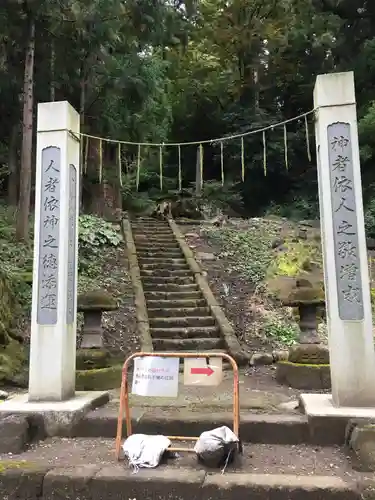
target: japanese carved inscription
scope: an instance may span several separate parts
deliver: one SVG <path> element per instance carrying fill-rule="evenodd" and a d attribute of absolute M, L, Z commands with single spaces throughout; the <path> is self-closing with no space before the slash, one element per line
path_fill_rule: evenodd
<path fill-rule="evenodd" d="M 42 149 L 41 195 L 39 239 L 38 292 L 37 322 L 42 325 L 54 325 L 57 321 L 58 289 L 59 236 L 60 216 L 60 163 L 61 153 L 60 148 L 52 146 Z"/>
<path fill-rule="evenodd" d="M 77 201 L 76 189 L 77 183 L 77 171 L 75 165 L 71 164 L 69 166 L 69 198 L 68 221 L 68 265 L 67 288 L 67 324 L 72 324 L 74 320 L 75 294 L 76 282 L 76 223 Z"/>
<path fill-rule="evenodd" d="M 358 321 L 363 320 L 364 316 L 363 300 L 358 237 L 355 190 L 353 174 L 352 148 L 349 123 L 336 122 L 328 126 L 329 167 L 330 175 L 334 240 L 339 316 L 342 321 Z"/>

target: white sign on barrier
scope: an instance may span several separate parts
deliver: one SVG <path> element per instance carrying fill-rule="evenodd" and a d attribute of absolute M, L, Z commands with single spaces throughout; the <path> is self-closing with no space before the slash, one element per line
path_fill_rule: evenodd
<path fill-rule="evenodd" d="M 218 386 L 222 381 L 223 376 L 222 365 L 222 358 L 217 357 L 213 357 L 208 359 L 204 358 L 188 358 L 184 359 L 184 385 L 211 386 Z"/>
<path fill-rule="evenodd" d="M 132 386 L 132 394 L 140 396 L 159 397 L 169 397 L 173 398 L 178 396 L 179 368 L 180 358 L 167 358 L 152 356 L 148 357 L 139 357 L 134 359 L 134 370 Z"/>

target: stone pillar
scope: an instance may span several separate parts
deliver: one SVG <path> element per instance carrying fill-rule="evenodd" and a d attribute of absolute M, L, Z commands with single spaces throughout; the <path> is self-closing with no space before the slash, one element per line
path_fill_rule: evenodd
<path fill-rule="evenodd" d="M 75 387 L 77 280 L 79 189 L 79 160 L 80 156 L 79 139 L 73 134 L 79 132 L 80 122 L 79 114 L 65 101 L 39 104 L 37 122 L 36 188 L 35 197 L 34 254 L 31 338 L 29 381 L 29 402 L 63 401 L 72 398 L 75 394 Z"/>
<path fill-rule="evenodd" d="M 314 92 L 314 106 L 316 110 L 316 134 L 320 211 L 324 265 L 325 288 L 329 339 L 332 392 L 333 405 L 339 407 L 375 407 L 375 362 L 369 282 L 363 208 L 357 123 L 354 81 L 353 72 L 333 74 L 318 75 Z"/>

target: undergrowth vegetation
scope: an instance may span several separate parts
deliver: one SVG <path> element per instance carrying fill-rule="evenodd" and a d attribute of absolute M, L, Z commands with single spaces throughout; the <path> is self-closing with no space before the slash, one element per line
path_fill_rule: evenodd
<path fill-rule="evenodd" d="M 102 279 L 102 268 L 109 251 L 118 247 L 122 240 L 120 231 L 112 224 L 92 215 L 81 215 L 79 219 L 79 260 L 78 264 L 79 274 L 78 290 L 83 291 L 91 287 L 99 287 Z M 33 261 L 33 251 L 32 236 L 29 244 L 24 244 L 15 241 L 15 215 L 13 210 L 0 205 L 0 257 L 2 265 L 2 269 L 10 280 L 12 287 L 25 314 L 29 311 L 31 303 L 31 292 Z"/>

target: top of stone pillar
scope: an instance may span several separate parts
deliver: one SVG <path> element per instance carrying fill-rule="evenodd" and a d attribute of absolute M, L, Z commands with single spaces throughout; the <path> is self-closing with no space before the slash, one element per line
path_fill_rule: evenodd
<path fill-rule="evenodd" d="M 70 105 L 68 101 L 54 101 L 56 102 L 38 103 L 37 124 L 37 132 L 50 132 L 64 130 L 70 130 L 75 133 L 79 133 L 80 129 L 80 117 L 76 110 Z"/>
<path fill-rule="evenodd" d="M 354 105 L 356 102 L 355 94 L 354 73 L 352 72 L 347 72 L 327 74 L 317 76 L 314 92 L 314 107 L 316 108 L 329 106 L 329 107 L 345 105 Z"/>

